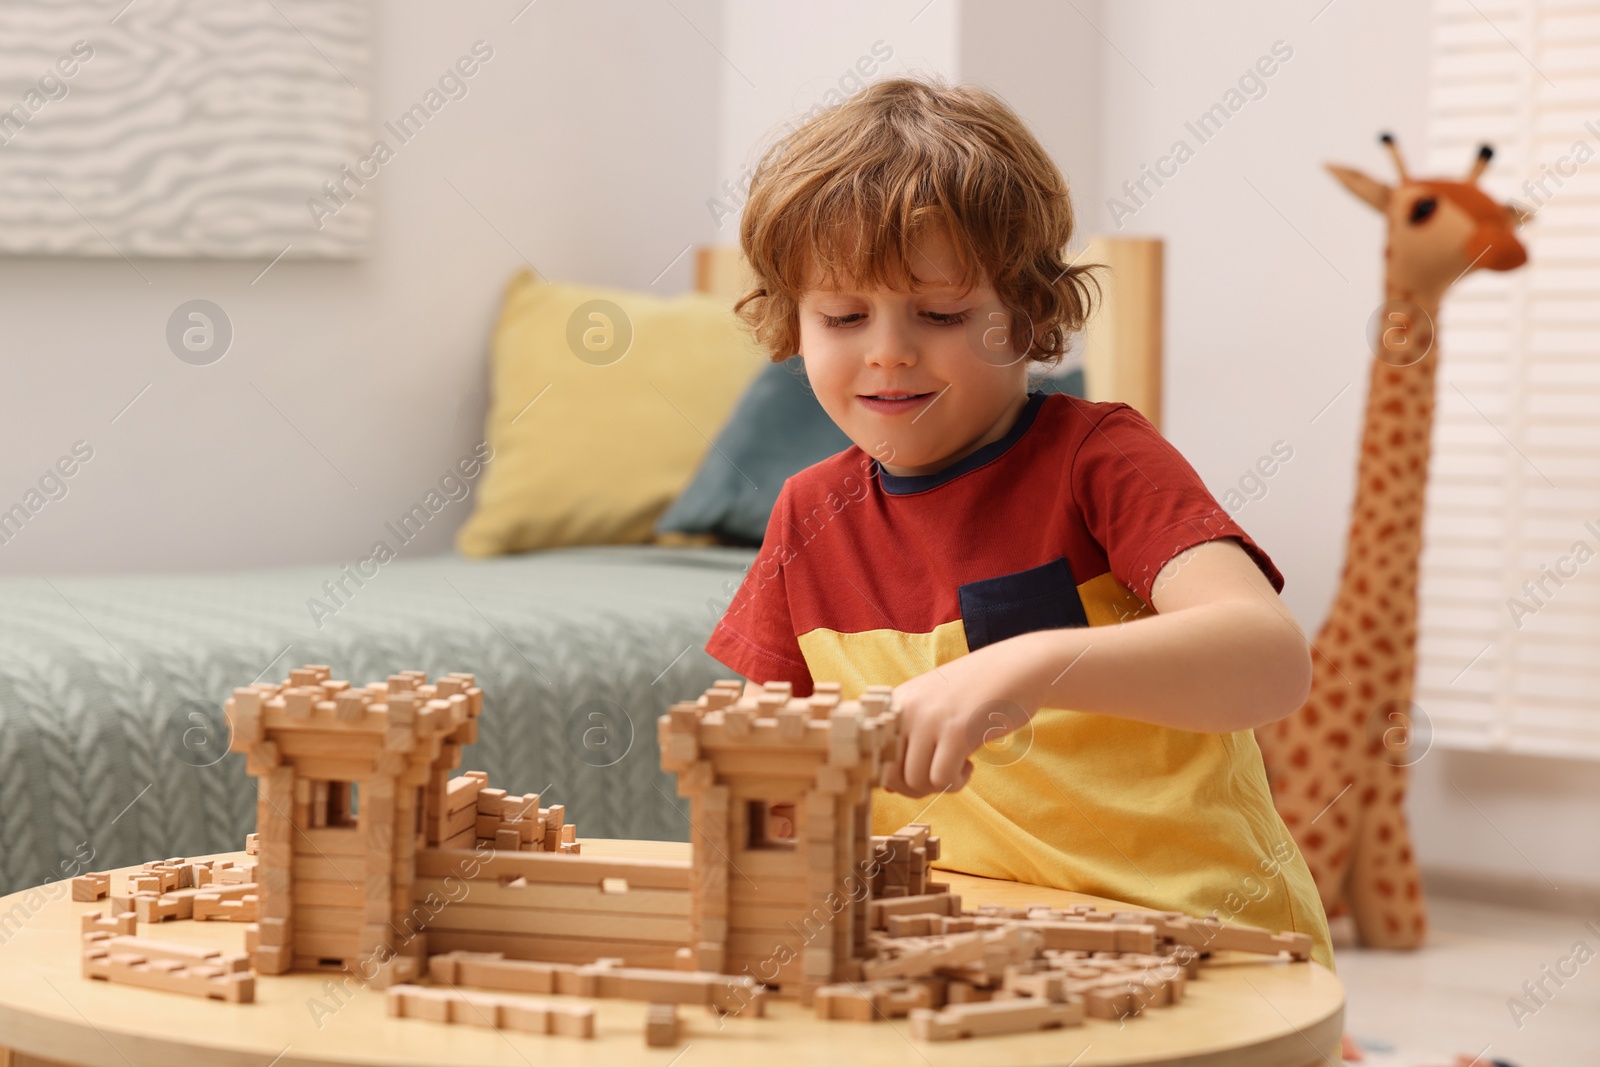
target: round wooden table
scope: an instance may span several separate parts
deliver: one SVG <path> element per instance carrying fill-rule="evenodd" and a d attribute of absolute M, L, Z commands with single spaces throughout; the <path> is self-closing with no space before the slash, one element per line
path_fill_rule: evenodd
<path fill-rule="evenodd" d="M 1219 953 L 1176 1006 L 1153 1008 L 1123 1023 L 1089 1019 L 1082 1026 L 1018 1035 L 945 1042 L 914 1042 L 905 1019 L 863 1023 L 818 1020 L 795 1002 L 769 997 L 767 1017 L 717 1019 L 708 1011 L 681 1007 L 679 1047 L 648 1049 L 643 1040 L 644 1003 L 596 999 L 596 1037 L 592 1040 L 506 1032 L 388 1017 L 383 994 L 350 981 L 348 993 L 323 973 L 258 977 L 255 1003 L 239 1005 L 82 979 L 80 915 L 109 905 L 73 903 L 66 881 L 0 898 L 0 1047 L 0 1067 L 36 1067 L 41 1061 L 113 1067 L 202 1064 L 206 1067 L 332 1065 L 497 1065 L 666 1065 L 688 1048 L 683 1067 L 882 1067 L 984 1064 L 1030 1065 L 1181 1065 L 1185 1067 L 1303 1067 L 1337 1062 L 1345 999 L 1337 977 L 1317 964 Z M 967 907 L 978 903 L 1116 906 L 1110 901 L 1054 889 L 939 871 Z M 176 921 L 139 927 L 139 935 L 243 951 L 243 923 Z M 584 839 L 584 854 L 688 859 L 688 843 Z"/>

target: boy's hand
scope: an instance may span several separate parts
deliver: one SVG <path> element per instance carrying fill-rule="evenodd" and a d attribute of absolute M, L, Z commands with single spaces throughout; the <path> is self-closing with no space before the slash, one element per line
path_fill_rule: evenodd
<path fill-rule="evenodd" d="M 796 837 L 795 826 L 795 805 L 786 801 L 770 805 L 767 826 L 767 837 L 783 839 Z"/>
<path fill-rule="evenodd" d="M 964 655 L 893 688 L 892 700 L 900 709 L 906 744 L 904 762 L 886 768 L 885 788 L 912 797 L 964 788 L 974 768 L 970 757 L 986 744 L 1025 724 L 1037 708 L 1024 706 L 1013 680 L 1014 663 L 1001 642 Z"/>

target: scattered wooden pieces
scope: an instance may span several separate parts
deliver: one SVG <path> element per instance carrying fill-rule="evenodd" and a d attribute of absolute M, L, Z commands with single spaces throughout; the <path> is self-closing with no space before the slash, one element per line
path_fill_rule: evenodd
<path fill-rule="evenodd" d="M 823 986 L 814 994 L 813 1005 L 817 1018 L 869 1022 L 880 1019 L 904 1017 L 917 1008 L 937 1008 L 945 1004 L 946 982 L 937 978 L 883 979 Z"/>
<path fill-rule="evenodd" d="M 537 994 L 558 994 L 664 1003 L 702 1005 L 727 1014 L 748 1010 L 756 1017 L 763 1016 L 767 988 L 750 977 L 707 972 L 625 967 L 610 959 L 584 965 L 505 959 L 501 954 L 457 951 L 432 955 L 427 964 L 431 980 L 451 985 Z"/>
<path fill-rule="evenodd" d="M 941 1041 L 969 1037 L 1019 1033 L 1082 1024 L 1085 1008 L 1081 1001 L 1054 1003 L 1029 997 L 952 1005 L 937 1011 L 925 1008 L 914 1009 L 909 1013 L 912 1036 L 925 1041 Z"/>

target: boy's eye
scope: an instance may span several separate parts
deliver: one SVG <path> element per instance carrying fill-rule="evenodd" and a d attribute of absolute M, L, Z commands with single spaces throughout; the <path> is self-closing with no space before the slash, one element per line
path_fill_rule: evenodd
<path fill-rule="evenodd" d="M 929 319 L 939 326 L 951 326 L 958 325 L 966 321 L 971 313 L 965 311 L 954 313 L 947 313 L 925 312 Z M 831 316 L 824 314 L 820 316 L 823 323 L 826 327 L 833 328 L 843 327 L 865 317 L 857 312 L 848 315 L 838 316 Z"/>

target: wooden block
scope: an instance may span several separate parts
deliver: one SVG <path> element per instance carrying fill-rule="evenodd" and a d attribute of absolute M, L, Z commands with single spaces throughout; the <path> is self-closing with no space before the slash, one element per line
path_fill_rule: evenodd
<path fill-rule="evenodd" d="M 110 874 L 103 872 L 92 872 L 72 879 L 71 888 L 72 900 L 76 902 L 93 902 L 110 895 Z"/>
<path fill-rule="evenodd" d="M 256 923 L 260 945 L 264 947 L 285 947 L 291 945 L 291 923 L 289 919 L 283 918 L 262 918 Z"/>
<path fill-rule="evenodd" d="M 498 817 L 501 812 L 501 804 L 506 796 L 506 790 L 498 788 L 481 788 L 477 795 L 477 809 L 480 815 L 494 816 Z"/>
<path fill-rule="evenodd" d="M 741 739 L 750 737 L 754 715 L 751 709 L 740 705 L 733 705 L 723 709 L 722 715 L 724 728 L 728 737 L 735 739 Z"/>
<path fill-rule="evenodd" d="M 431 928 L 458 931 L 479 931 L 487 934 L 568 936 L 623 941 L 682 942 L 689 932 L 688 918 L 619 912 L 594 912 L 540 907 L 536 904 L 520 907 L 478 905 L 470 895 L 452 904 L 429 923 Z M 537 889 L 529 892 L 532 901 L 538 901 Z"/>
<path fill-rule="evenodd" d="M 886 930 L 888 937 L 925 937 L 938 932 L 934 925 L 944 917 L 939 915 L 925 914 L 899 915 L 888 915 Z"/>
<path fill-rule="evenodd" d="M 797 708 L 782 708 L 777 713 L 778 736 L 785 741 L 797 741 L 804 737 L 809 720 L 808 711 Z"/>
<path fill-rule="evenodd" d="M 879 1019 L 904 1017 L 917 1008 L 935 1008 L 943 1005 L 942 983 L 919 980 L 882 980 L 824 985 L 814 992 L 813 1003 L 817 1018 L 871 1022 Z"/>
<path fill-rule="evenodd" d="M 1039 933 L 1043 937 L 1045 949 L 1067 949 L 1087 951 L 1154 952 L 1156 929 L 1153 925 L 1075 920 L 1055 921 L 1027 920 L 1011 920 L 1018 925 Z"/>
<path fill-rule="evenodd" d="M 889 916 L 924 914 L 942 916 L 959 916 L 962 909 L 961 898 L 958 894 L 941 893 L 899 897 L 893 900 L 873 900 L 869 905 L 868 911 L 869 927 L 873 929 L 886 929 Z"/>
<path fill-rule="evenodd" d="M 263 694 L 258 690 L 247 688 L 236 688 L 223 707 L 232 732 L 232 743 L 236 752 L 245 745 L 263 740 L 263 730 L 261 720 L 261 706 Z"/>
<path fill-rule="evenodd" d="M 81 933 L 86 934 L 97 932 L 105 933 L 115 936 L 133 936 L 137 933 L 136 924 L 136 914 L 130 911 L 117 914 L 104 915 L 99 911 L 90 911 L 81 916 Z"/>
<path fill-rule="evenodd" d="M 815 782 L 817 790 L 823 793 L 836 796 L 847 792 L 850 788 L 849 773 L 844 767 L 831 764 L 825 764 L 817 769 Z"/>
<path fill-rule="evenodd" d="M 134 898 L 134 910 L 139 922 L 156 923 L 171 920 L 191 919 L 193 915 L 193 903 L 196 896 L 207 891 L 209 887 L 180 889 L 165 894 L 139 893 Z"/>
<path fill-rule="evenodd" d="M 175 869 L 148 868 L 129 876 L 129 886 L 135 892 L 148 892 L 163 893 L 178 889 L 182 879 L 180 873 Z"/>
<path fill-rule="evenodd" d="M 252 883 L 256 881 L 257 864 L 252 863 L 224 867 L 213 871 L 210 884 L 233 885 Z"/>
<path fill-rule="evenodd" d="M 476 834 L 475 825 L 469 825 L 463 829 L 447 839 L 441 841 L 438 847 L 442 849 L 470 849 L 476 844 Z"/>
<path fill-rule="evenodd" d="M 760 1000 L 763 987 L 746 975 L 735 976 L 711 972 L 625 966 L 614 960 L 588 965 L 507 959 L 499 953 L 457 951 L 432 955 L 429 961 L 430 978 L 459 985 L 524 993 L 551 993 L 678 1004 L 704 1005 L 732 1012 Z"/>
<path fill-rule="evenodd" d="M 1080 1002 L 1060 1004 L 1026 998 L 1017 998 L 947 1006 L 943 1010 L 913 1009 L 910 1014 L 912 1036 L 925 1041 L 948 1040 L 966 1037 L 1017 1033 L 1082 1024 L 1085 1006 Z"/>
<path fill-rule="evenodd" d="M 824 985 L 813 993 L 813 1009 L 818 1019 L 864 1022 L 872 1022 L 878 1017 L 874 1007 L 873 998 L 869 991 L 849 984 Z"/>
<path fill-rule="evenodd" d="M 292 719 L 304 720 L 310 718 L 313 705 L 313 694 L 308 687 L 299 686 L 287 690 L 283 693 L 284 709 L 287 716 Z"/>
<path fill-rule="evenodd" d="M 606 879 L 623 879 L 633 888 L 689 890 L 691 866 L 688 860 L 661 860 L 582 856 L 562 857 L 534 853 L 497 853 L 479 860 L 479 879 L 496 881 L 524 876 L 529 883 L 553 883 L 598 886 Z M 417 851 L 415 871 L 418 878 L 460 877 L 458 866 L 462 858 L 440 850 Z"/>
<path fill-rule="evenodd" d="M 253 957 L 257 971 L 261 974 L 285 974 L 291 969 L 293 960 L 291 949 L 286 946 L 261 946 L 253 951 Z"/>
<path fill-rule="evenodd" d="M 259 918 L 259 886 L 251 884 L 215 888 L 215 892 L 200 891 L 193 897 L 193 911 L 192 918 L 196 921 L 205 921 L 215 918 L 236 922 L 257 922 Z"/>
<path fill-rule="evenodd" d="M 997 982 L 1007 964 L 1031 959 L 1040 949 L 1040 935 L 1020 926 L 953 935 L 934 941 L 907 944 L 903 949 L 897 946 L 895 954 L 862 961 L 863 975 L 868 979 L 917 977 L 951 969 L 977 965 L 985 975 L 992 974 Z"/>
<path fill-rule="evenodd" d="M 470 828 L 475 831 L 478 819 L 478 814 L 475 806 L 468 806 L 456 810 L 448 814 L 443 821 L 442 838 L 451 838 Z"/>
<path fill-rule="evenodd" d="M 1201 950 L 1227 950 L 1276 955 L 1287 953 L 1295 960 L 1309 960 L 1311 951 L 1311 939 L 1308 934 L 1289 932 L 1275 934 L 1260 928 L 1226 924 L 1210 919 L 1188 919 L 1161 924 L 1163 936 Z"/>
<path fill-rule="evenodd" d="M 365 716 L 369 700 L 363 691 L 354 691 L 346 690 L 338 693 L 335 699 L 335 709 L 334 718 L 339 721 L 354 722 L 362 721 Z"/>
<path fill-rule="evenodd" d="M 594 1008 L 588 1005 L 571 1005 L 506 994 L 474 993 L 452 990 L 430 989 L 408 984 L 391 986 L 385 993 L 387 1010 L 392 1016 L 516 1030 L 531 1033 L 594 1038 Z"/>
<path fill-rule="evenodd" d="M 522 836 L 518 829 L 512 828 L 498 829 L 494 836 L 495 850 L 514 851 L 519 850 L 522 843 Z"/>
<path fill-rule="evenodd" d="M 1079 994 L 1085 1006 L 1085 1011 L 1090 1017 L 1107 1020 L 1120 1020 L 1139 1014 L 1143 1004 L 1131 985 L 1121 982 L 1104 985 L 1098 985 L 1085 989 Z"/>
<path fill-rule="evenodd" d="M 456 812 L 467 807 L 476 808 L 478 794 L 484 783 L 481 779 L 465 775 L 450 779 L 446 787 L 444 799 L 444 810 L 447 814 Z"/>
<path fill-rule="evenodd" d="M 85 944 L 83 959 L 83 977 L 241 1003 L 253 1002 L 254 996 L 254 976 L 249 969 L 249 958 L 246 954 L 223 955 L 219 950 L 134 937 L 105 937 L 94 933 Z"/>
<path fill-rule="evenodd" d="M 648 1047 L 669 1047 L 678 1044 L 678 1018 L 675 1005 L 668 1003 L 652 1003 L 647 1007 L 645 1019 L 645 1042 Z"/>

